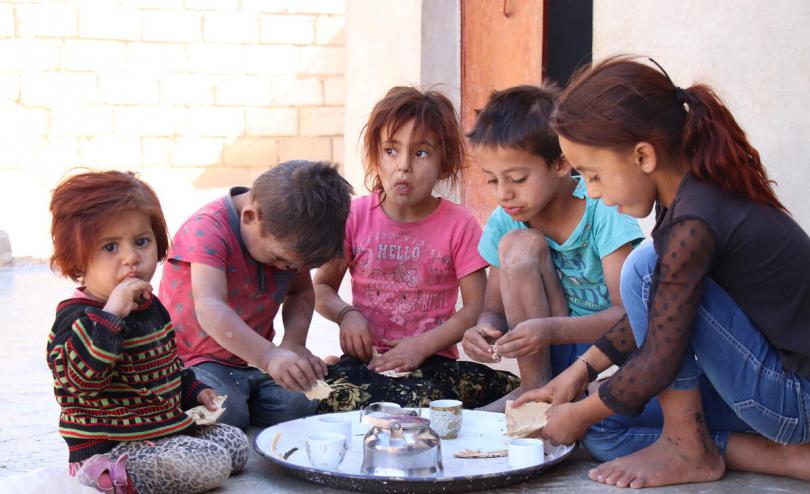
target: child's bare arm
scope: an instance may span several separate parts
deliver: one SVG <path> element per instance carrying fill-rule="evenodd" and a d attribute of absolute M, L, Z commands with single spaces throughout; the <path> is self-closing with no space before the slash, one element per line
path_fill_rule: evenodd
<path fill-rule="evenodd" d="M 505 314 L 500 287 L 500 281 L 499 268 L 490 265 L 489 272 L 489 277 L 487 281 L 483 308 L 478 318 L 477 323 L 479 326 L 486 325 L 501 331 L 507 331 L 508 325 Z"/>
<path fill-rule="evenodd" d="M 394 341 L 383 340 L 386 344 L 390 344 L 393 348 L 372 362 L 374 371 L 381 372 L 393 369 L 400 371 L 409 371 L 417 368 L 430 356 L 460 341 L 467 328 L 474 324 L 481 310 L 484 300 L 486 277 L 484 270 L 480 269 L 462 278 L 459 282 L 463 304 L 462 308 L 441 325 L 431 330 L 419 335 Z"/>
<path fill-rule="evenodd" d="M 293 351 L 308 360 L 315 371 L 318 378 L 323 378 L 327 371 L 325 363 L 319 358 L 313 355 L 306 347 L 306 342 L 315 304 L 315 295 L 309 270 L 301 269 L 296 275 L 292 283 L 282 306 L 282 318 L 284 326 L 284 336 L 280 346 Z"/>
<path fill-rule="evenodd" d="M 339 296 L 338 291 L 348 266 L 344 260 L 336 259 L 324 265 L 317 270 L 314 278 L 316 301 L 316 310 L 324 317 L 339 324 L 340 336 L 340 343 L 342 351 L 363 361 L 369 361 L 372 357 L 372 337 L 371 330 L 365 317 Z"/>
<path fill-rule="evenodd" d="M 602 259 L 602 263 L 605 280 L 610 296 L 612 307 L 590 315 L 578 317 L 554 317 L 531 319 L 517 324 L 515 328 L 498 340 L 497 349 L 500 354 L 507 357 L 517 357 L 533 353 L 546 346 L 554 344 L 593 343 L 624 316 L 619 285 L 622 264 L 633 248 L 629 244 L 625 244 Z"/>
<path fill-rule="evenodd" d="M 309 390 L 315 382 L 315 372 L 308 361 L 292 352 L 280 348 L 251 329 L 227 304 L 227 276 L 222 270 L 199 263 L 191 263 L 191 284 L 196 316 L 203 330 L 225 349 L 258 368 L 268 373 L 280 384 L 286 388 L 297 391 Z"/>
<path fill-rule="evenodd" d="M 338 293 L 339 288 L 347 269 L 345 261 L 339 259 L 335 259 L 323 265 L 316 270 L 314 277 L 314 287 L 316 304 L 315 308 L 321 316 L 334 322 L 341 310 L 349 304 L 342 299 Z"/>
<path fill-rule="evenodd" d="M 301 268 L 294 278 L 291 284 L 282 307 L 282 318 L 284 326 L 284 335 L 283 342 L 305 346 L 309 327 L 312 318 L 315 302 L 315 296 L 312 282 L 309 271 Z"/>
<path fill-rule="evenodd" d="M 463 336 L 462 345 L 466 354 L 473 360 L 481 362 L 495 362 L 499 358 L 492 353 L 491 344 L 504 333 L 507 326 L 500 290 L 500 284 L 499 271 L 497 267 L 491 266 L 486 287 L 483 309 L 475 325 L 466 330 Z"/>

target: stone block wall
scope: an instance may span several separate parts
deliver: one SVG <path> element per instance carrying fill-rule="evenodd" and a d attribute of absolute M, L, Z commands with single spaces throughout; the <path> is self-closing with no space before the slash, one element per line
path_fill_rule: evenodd
<path fill-rule="evenodd" d="M 59 179 L 76 167 L 135 170 L 155 187 L 161 197 L 171 227 L 211 197 L 234 185 L 246 184 L 269 167 L 290 158 L 343 161 L 345 44 L 344 39 L 345 1 L 339 0 L 48 0 L 0 2 L 0 229 L 8 231 L 16 255 L 48 256 L 49 193 Z"/>

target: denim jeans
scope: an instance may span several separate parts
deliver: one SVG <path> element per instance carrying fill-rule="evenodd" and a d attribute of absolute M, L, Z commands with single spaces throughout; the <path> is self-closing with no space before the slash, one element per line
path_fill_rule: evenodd
<path fill-rule="evenodd" d="M 303 393 L 286 390 L 278 384 L 269 376 L 258 369 L 250 367 L 232 367 L 212 362 L 205 362 L 192 367 L 198 380 L 210 386 L 220 395 L 229 395 L 223 406 L 226 410 L 220 418 L 218 422 L 246 429 L 250 424 L 264 427 L 314 414 L 317 410 L 318 400 L 308 400 Z"/>
<path fill-rule="evenodd" d="M 707 426 L 720 450 L 724 452 L 730 432 L 754 432 L 781 444 L 801 444 L 810 442 L 810 380 L 784 369 L 779 352 L 770 345 L 763 334 L 720 286 L 711 279 L 707 279 L 687 353 L 681 368 L 669 389 L 700 389 Z M 589 452 L 603 461 L 627 455 L 650 445 L 659 438 L 663 419 L 657 399 L 652 399 L 637 417 L 612 416 L 592 426 L 583 441 Z M 638 347 L 643 343 L 647 330 L 648 310 L 653 273 L 657 262 L 657 256 L 651 244 L 644 244 L 632 252 L 624 264 L 621 275 L 621 290 L 622 298 Z"/>

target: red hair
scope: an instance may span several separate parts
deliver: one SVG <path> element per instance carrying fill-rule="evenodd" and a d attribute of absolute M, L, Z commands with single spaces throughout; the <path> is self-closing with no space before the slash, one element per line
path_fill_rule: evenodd
<path fill-rule="evenodd" d="M 666 75 L 625 55 L 607 59 L 578 73 L 562 94 L 552 119 L 552 125 L 560 136 L 580 144 L 617 149 L 624 149 L 643 141 L 652 143 L 663 155 L 687 158 L 692 174 L 699 180 L 712 183 L 731 195 L 787 211 L 776 196 L 757 150 L 749 143 L 745 134 L 728 109 L 708 85 L 698 84 L 679 91 Z"/>
<path fill-rule="evenodd" d="M 52 216 L 51 233 L 53 244 L 53 254 L 50 260 L 51 268 L 78 282 L 83 275 L 91 256 L 92 248 L 98 238 L 98 232 L 115 214 L 130 210 L 136 210 L 149 216 L 152 229 L 155 236 L 159 262 L 165 259 L 169 244 L 166 222 L 157 196 L 151 187 L 130 172 L 108 171 L 83 173 L 73 176 L 60 183 L 53 192 L 50 207 Z"/>
<path fill-rule="evenodd" d="M 363 132 L 363 152 L 366 164 L 365 173 L 365 185 L 370 190 L 377 190 L 383 188 L 379 173 L 380 156 L 384 130 L 390 136 L 394 135 L 399 129 L 410 121 L 414 120 L 412 139 L 416 142 L 432 132 L 436 136 L 441 155 L 439 179 L 449 179 L 454 186 L 464 165 L 465 151 L 465 136 L 452 104 L 448 98 L 438 91 L 430 90 L 422 92 L 414 87 L 392 87 L 383 99 L 374 106 Z"/>

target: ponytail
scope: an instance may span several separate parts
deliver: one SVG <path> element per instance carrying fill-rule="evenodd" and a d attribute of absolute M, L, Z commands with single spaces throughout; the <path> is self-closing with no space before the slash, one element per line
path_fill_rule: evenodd
<path fill-rule="evenodd" d="M 551 123 L 558 135 L 580 144 L 618 149 L 630 147 L 641 141 L 652 143 L 663 155 L 682 156 L 688 160 L 692 174 L 699 180 L 712 183 L 729 194 L 787 211 L 776 197 L 758 152 L 748 141 L 744 132 L 711 88 L 705 85 L 695 85 L 685 90 L 676 87 L 666 74 L 626 56 L 619 56 L 606 59 L 577 73 L 558 101 Z"/>
<path fill-rule="evenodd" d="M 758 152 L 748 141 L 744 132 L 726 107 L 711 88 L 700 83 L 685 90 L 687 103 L 689 107 L 682 135 L 681 153 L 688 158 L 692 174 L 699 180 L 713 183 L 729 194 L 739 196 L 786 211 L 785 207 L 776 197 L 772 187 L 774 181 L 769 179 Z"/>

